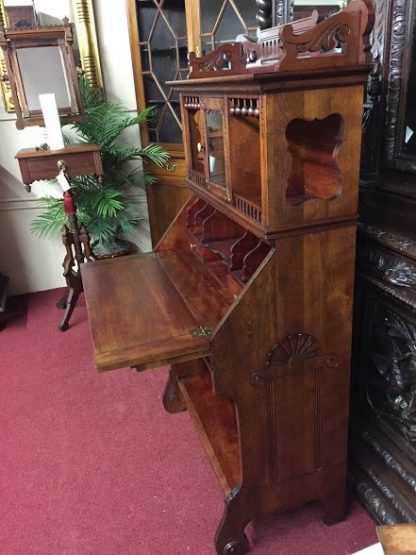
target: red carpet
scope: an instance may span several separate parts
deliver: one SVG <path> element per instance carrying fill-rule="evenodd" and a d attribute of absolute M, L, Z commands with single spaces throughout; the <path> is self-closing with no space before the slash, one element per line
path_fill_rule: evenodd
<path fill-rule="evenodd" d="M 223 498 L 186 413 L 171 416 L 162 409 L 161 395 L 166 379 L 166 370 L 158 370 L 140 374 L 128 369 L 100 375 L 94 368 L 85 306 L 75 309 L 70 330 L 63 334 L 55 327 L 61 312 L 53 306 L 60 294 L 58 290 L 28 296 L 26 313 L 14 321 L 0 334 L 1 371 L 0 376 L 0 555 L 64 554 L 137 555 L 213 555 L 213 537 L 222 513 Z M 298 555 L 342 555 L 352 553 L 375 542 L 375 525 L 357 502 L 353 502 L 348 519 L 339 525 L 327 527 L 320 521 L 318 504 L 249 525 L 247 532 L 255 554 Z"/>

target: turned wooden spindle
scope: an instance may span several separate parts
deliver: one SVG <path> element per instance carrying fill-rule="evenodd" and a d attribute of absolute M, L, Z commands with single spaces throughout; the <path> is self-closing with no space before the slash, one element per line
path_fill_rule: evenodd
<path fill-rule="evenodd" d="M 273 4 L 272 0 L 256 0 L 257 8 L 258 8 L 256 18 L 258 24 L 260 29 L 263 30 L 268 28 L 272 26 L 272 10 Z"/>

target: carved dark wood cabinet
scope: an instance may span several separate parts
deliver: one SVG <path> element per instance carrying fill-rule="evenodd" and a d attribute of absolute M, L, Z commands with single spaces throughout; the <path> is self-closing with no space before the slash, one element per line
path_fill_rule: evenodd
<path fill-rule="evenodd" d="M 387 524 L 416 521 L 416 219 L 416 134 L 416 109 L 415 24 L 416 2 L 401 0 L 377 1 L 373 46 L 374 66 L 368 87 L 364 122 L 363 163 L 364 169 L 361 186 L 356 292 L 356 303 L 350 459 L 350 479 L 356 491 L 376 519 Z"/>
<path fill-rule="evenodd" d="M 83 265 L 82 273 L 97 366 L 103 371 L 131 365 L 141 371 L 169 363 L 170 375 L 164 396 L 164 407 L 172 414 L 187 409 L 225 496 L 225 511 L 215 539 L 217 554 L 244 554 L 249 548 L 244 528 L 254 517 L 316 500 L 322 503 L 324 521 L 329 524 L 344 519 L 351 350 L 353 291 L 363 93 L 370 67 L 369 37 L 373 22 L 372 3 L 368 0 L 353 0 L 345 10 L 319 22 L 317 13 L 303 20 L 261 32 L 257 42 L 246 38 L 231 44 L 224 44 L 202 58 L 191 55 L 190 79 L 171 83 L 180 96 L 185 143 L 187 182 L 193 194 L 156 247 L 156 252 Z"/>

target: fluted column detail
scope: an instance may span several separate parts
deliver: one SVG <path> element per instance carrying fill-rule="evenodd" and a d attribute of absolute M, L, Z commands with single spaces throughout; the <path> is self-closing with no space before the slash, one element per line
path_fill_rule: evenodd
<path fill-rule="evenodd" d="M 103 88 L 103 81 L 98 47 L 94 13 L 92 0 L 72 0 L 74 8 L 76 30 L 80 54 L 81 64 L 83 71 L 91 86 Z"/>

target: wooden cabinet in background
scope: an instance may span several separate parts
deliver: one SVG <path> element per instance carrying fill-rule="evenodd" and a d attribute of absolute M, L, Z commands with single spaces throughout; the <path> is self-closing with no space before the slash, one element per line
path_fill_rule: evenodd
<path fill-rule="evenodd" d="M 255 0 L 225 0 L 204 2 L 197 0 L 166 0 L 159 2 L 152 0 L 126 0 L 128 15 L 130 40 L 138 108 L 140 111 L 147 106 L 155 106 L 155 118 L 148 126 L 141 129 L 141 140 L 144 145 L 151 142 L 163 145 L 171 155 L 171 160 L 164 168 L 148 167 L 157 178 L 157 185 L 147 186 L 147 195 L 152 242 L 155 246 L 191 193 L 185 183 L 184 155 L 181 118 L 178 94 L 165 82 L 187 78 L 189 72 L 188 61 L 188 52 L 207 53 L 221 44 L 232 41 L 240 34 L 255 36 L 257 24 L 256 17 L 258 8 Z"/>

